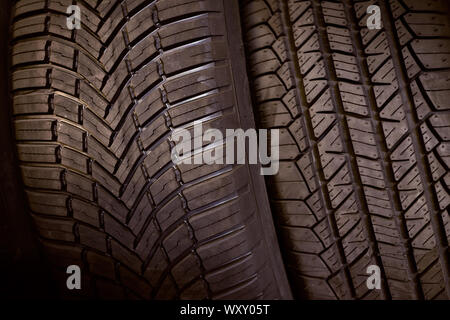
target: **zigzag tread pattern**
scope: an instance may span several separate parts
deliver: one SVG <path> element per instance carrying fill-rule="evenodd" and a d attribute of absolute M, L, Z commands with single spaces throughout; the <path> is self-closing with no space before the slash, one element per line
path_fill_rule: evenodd
<path fill-rule="evenodd" d="M 396 30 L 395 36 L 398 40 L 399 57 L 405 61 L 403 73 L 406 92 L 415 122 L 417 139 L 423 154 L 421 161 L 423 166 L 422 177 L 426 184 L 425 193 L 428 197 L 430 211 L 427 218 L 422 211 L 421 216 L 426 218 L 418 230 L 417 221 L 411 221 L 411 228 L 410 235 L 413 240 L 412 244 L 420 254 L 417 258 L 418 262 L 419 279 L 423 285 L 423 293 L 426 299 L 448 299 L 450 295 L 450 282 L 449 278 L 450 268 L 449 245 L 450 239 L 448 214 L 449 206 L 448 183 L 449 165 L 446 159 L 446 152 L 448 137 L 447 133 L 450 127 L 449 109 L 444 102 L 449 96 L 450 66 L 448 62 L 450 49 L 450 23 L 449 19 L 450 9 L 447 1 L 393 1 L 388 2 Z M 414 218 L 419 217 L 415 213 Z"/>
<path fill-rule="evenodd" d="M 261 126 L 267 128 L 281 128 L 280 144 L 285 150 L 281 151 L 280 173 L 268 179 L 273 209 L 276 213 L 280 236 L 283 240 L 285 260 L 297 297 L 316 299 L 350 299 L 355 293 L 353 289 L 363 284 L 360 268 L 373 260 L 359 215 L 348 162 L 344 153 L 337 116 L 333 108 L 325 74 L 324 66 L 318 46 L 318 35 L 312 25 L 294 29 L 294 43 L 304 53 L 302 71 L 309 74 L 305 77 L 306 102 L 310 104 L 308 115 L 299 108 L 300 99 L 293 70 L 293 61 L 286 27 L 280 27 L 285 21 L 286 9 L 293 24 L 299 25 L 303 22 L 312 22 L 312 11 L 300 3 L 289 2 L 289 7 L 284 9 L 282 2 L 248 1 L 243 3 L 243 17 L 250 70 L 250 76 L 253 80 L 254 97 Z M 323 171 L 323 177 L 318 177 L 318 167 Z M 321 189 L 319 185 L 326 185 L 327 191 Z M 361 296 L 368 295 L 366 290 Z"/>
<path fill-rule="evenodd" d="M 448 92 L 445 68 L 448 54 L 447 25 L 443 16 L 434 13 L 446 7 L 444 1 L 391 1 L 391 8 L 384 7 L 377 1 L 305 1 L 301 0 L 277 1 L 243 1 L 243 21 L 246 33 L 249 68 L 260 127 L 280 128 L 284 141 L 280 143 L 288 151 L 281 154 L 280 173 L 271 179 L 269 191 L 287 265 L 294 291 L 301 298 L 376 299 L 448 299 L 448 235 L 449 225 L 446 151 L 447 132 L 445 99 Z M 406 72 L 411 80 L 411 90 L 419 121 L 412 120 L 408 97 L 401 87 L 401 68 L 396 60 L 392 43 L 400 43 Z M 382 291 L 368 290 L 365 283 L 367 265 L 378 264 L 382 271 Z M 366 22 L 368 5 L 381 5 L 382 13 L 382 30 L 368 30 Z M 392 26 L 399 33 L 396 39 L 386 26 L 386 20 L 395 21 Z M 427 158 L 426 169 L 421 165 L 422 157 Z M 434 182 L 432 195 L 427 178 Z M 420 10 L 434 12 L 417 16 Z M 427 36 L 440 38 L 432 40 L 421 39 Z M 422 136 L 419 140 L 416 131 L 420 128 Z M 422 27 L 425 17 L 431 22 Z"/>
<path fill-rule="evenodd" d="M 20 0 L 15 3 L 12 48 L 12 87 L 14 98 L 13 112 L 19 160 L 30 208 L 44 249 L 54 269 L 55 278 L 63 293 L 67 295 L 65 267 L 75 264 L 83 269 L 83 289 L 75 295 L 82 297 L 157 299 L 272 299 L 280 297 L 272 266 L 268 261 L 253 187 L 247 166 L 172 164 L 171 151 L 174 145 L 170 135 L 178 128 L 191 128 L 194 121 L 202 121 L 204 127 L 225 128 L 239 127 L 227 32 L 222 1 L 206 0 L 199 1 L 177 0 L 75 1 L 81 8 L 82 29 L 69 30 L 66 26 L 66 9 L 74 0 Z"/>

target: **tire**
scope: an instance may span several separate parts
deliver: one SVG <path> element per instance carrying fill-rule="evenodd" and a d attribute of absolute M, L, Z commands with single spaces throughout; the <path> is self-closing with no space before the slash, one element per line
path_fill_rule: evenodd
<path fill-rule="evenodd" d="M 20 168 L 30 210 L 44 251 L 52 266 L 52 273 L 63 297 L 115 299 L 287 299 L 290 294 L 265 191 L 264 179 L 258 175 L 258 169 L 247 165 L 173 165 L 170 155 L 174 144 L 169 134 L 178 128 L 191 128 L 194 121 L 202 121 L 204 128 L 246 128 L 254 126 L 250 97 L 246 75 L 237 2 L 213 0 L 196 1 L 182 0 L 102 0 L 49 0 L 45 1 L 19 0 L 13 7 L 11 79 L 13 100 L 13 119 Z M 70 265 L 80 265 L 82 277 L 81 290 L 68 290 L 66 268 Z M 81 9 L 81 29 L 68 30 L 66 8 L 75 2 Z"/>
<path fill-rule="evenodd" d="M 0 225 L 0 281 L 1 285 L 0 300 L 22 298 L 28 299 L 37 298 L 51 298 L 51 289 L 48 284 L 49 277 L 37 244 L 30 217 L 26 209 L 23 188 L 21 184 L 15 149 L 14 134 L 11 121 L 11 104 L 9 82 L 9 58 L 8 54 L 11 5 L 10 1 L 2 1 L 0 5 L 0 51 L 5 53 L 1 56 L 0 69 L 0 96 L 2 97 L 3 107 L 0 113 L 0 144 L 1 148 L 0 157 L 0 210 L 1 214 Z"/>
<path fill-rule="evenodd" d="M 450 219 L 448 210 L 450 203 L 449 145 L 450 133 L 450 38 L 448 2 L 426 0 L 356 1 L 249 0 L 240 1 L 249 72 L 258 127 L 280 129 L 280 172 L 268 178 L 269 196 L 294 297 L 309 299 L 446 299 L 450 298 L 449 265 Z M 368 30 L 366 22 L 368 17 L 366 10 L 369 5 L 378 5 L 381 10 L 381 29 Z M 377 265 L 381 272 L 381 290 L 370 290 L 366 284 L 368 265 Z"/>

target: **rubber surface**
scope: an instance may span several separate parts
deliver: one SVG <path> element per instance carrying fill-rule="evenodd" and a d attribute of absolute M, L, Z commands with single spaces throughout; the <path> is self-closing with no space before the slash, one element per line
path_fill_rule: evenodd
<path fill-rule="evenodd" d="M 450 298 L 449 263 L 450 220 L 448 211 L 450 203 L 449 143 L 450 137 L 450 36 L 448 2 L 425 0 L 355 1 L 248 0 L 240 2 L 251 83 L 259 127 L 281 129 L 281 161 L 279 174 L 268 179 L 269 192 L 292 288 L 296 297 L 312 299 L 446 299 Z M 369 290 L 366 285 L 368 265 L 377 265 L 381 268 L 382 290 Z M 378 5 L 381 10 L 382 29 L 368 30 L 366 22 L 368 5 Z"/>
<path fill-rule="evenodd" d="M 11 24 L 11 1 L 0 1 L 0 50 L 5 53 L 1 56 L 0 71 L 0 95 L 2 99 L 2 112 L 0 112 L 0 167 L 0 299 L 28 298 L 41 298 L 51 297 L 52 289 L 48 283 L 49 277 L 36 240 L 36 235 L 32 227 L 31 218 L 26 209 L 25 195 L 21 183 L 15 150 L 14 131 L 10 117 L 12 112 L 12 100 L 10 94 L 9 69 L 9 31 Z"/>
<path fill-rule="evenodd" d="M 177 128 L 191 128 L 195 120 L 202 121 L 204 128 L 244 128 L 252 126 L 253 118 L 248 90 L 236 2 L 210 0 L 200 1 L 178 0 L 77 1 L 67 0 L 20 0 L 15 3 L 12 37 L 12 87 L 14 98 L 13 114 L 20 166 L 30 208 L 45 251 L 54 268 L 55 282 L 60 288 L 62 295 L 100 298 L 211 299 L 276 299 L 290 296 L 265 193 L 264 180 L 257 175 L 257 170 L 245 165 L 174 165 L 169 157 L 174 144 L 169 135 Z M 72 264 L 80 265 L 82 272 L 82 290 L 67 291 L 65 269 Z M 70 31 L 66 26 L 66 8 L 72 4 L 80 5 L 82 29 Z"/>

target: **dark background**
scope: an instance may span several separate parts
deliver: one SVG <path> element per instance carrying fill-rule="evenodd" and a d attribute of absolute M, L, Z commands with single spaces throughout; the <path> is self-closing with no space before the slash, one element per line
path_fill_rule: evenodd
<path fill-rule="evenodd" d="M 32 228 L 31 217 L 27 214 L 26 202 L 21 184 L 19 170 L 17 165 L 13 134 L 12 121 L 10 121 L 11 111 L 11 97 L 9 91 L 9 63 L 10 59 L 9 30 L 12 23 L 10 17 L 12 0 L 0 0 L 0 7 L 0 133 L 0 298 L 47 298 L 52 297 L 52 291 L 46 266 L 43 260 L 38 246 L 37 237 Z"/>

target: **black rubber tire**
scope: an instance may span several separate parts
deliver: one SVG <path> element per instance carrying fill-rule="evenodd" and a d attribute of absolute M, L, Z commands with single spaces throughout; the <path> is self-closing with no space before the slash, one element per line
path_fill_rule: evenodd
<path fill-rule="evenodd" d="M 62 296 L 77 297 L 167 299 L 270 299 L 291 298 L 265 191 L 265 184 L 257 168 L 246 165 L 174 165 L 169 154 L 174 145 L 169 138 L 174 128 L 191 127 L 194 120 L 202 120 L 204 128 L 248 128 L 254 126 L 250 97 L 246 75 L 237 2 L 217 0 L 192 1 L 188 0 L 78 0 L 18 0 L 13 7 L 12 43 L 12 69 L 13 117 L 20 167 L 30 209 L 44 249 L 52 265 L 55 284 L 60 288 Z M 80 265 L 82 273 L 82 290 L 68 290 L 66 268 L 71 264 Z M 81 30 L 70 30 L 66 27 L 67 7 L 76 3 L 81 9 Z"/>
<path fill-rule="evenodd" d="M 0 114 L 0 245 L 0 299 L 35 298 L 52 298 L 52 289 L 49 285 L 49 276 L 36 240 L 36 235 L 32 227 L 31 218 L 27 211 L 25 197 L 19 171 L 15 149 L 14 132 L 11 120 L 11 107 L 9 75 L 9 33 L 11 18 L 11 0 L 0 1 L 0 51 L 4 53 L 0 59 L 0 97 L 2 97 L 2 110 Z"/>
<path fill-rule="evenodd" d="M 295 297 L 311 299 L 446 299 L 450 297 L 449 262 L 450 220 L 449 216 L 450 166 L 450 38 L 448 1 L 421 0 L 361 1 L 245 0 L 240 3 L 252 90 L 259 128 L 280 128 L 281 161 L 279 174 L 268 178 L 269 193 L 288 273 Z M 381 268 L 382 290 L 369 290 L 366 284 L 368 265 L 377 265 Z M 370 5 L 378 5 L 381 10 L 382 29 L 368 30 L 366 9 Z"/>

